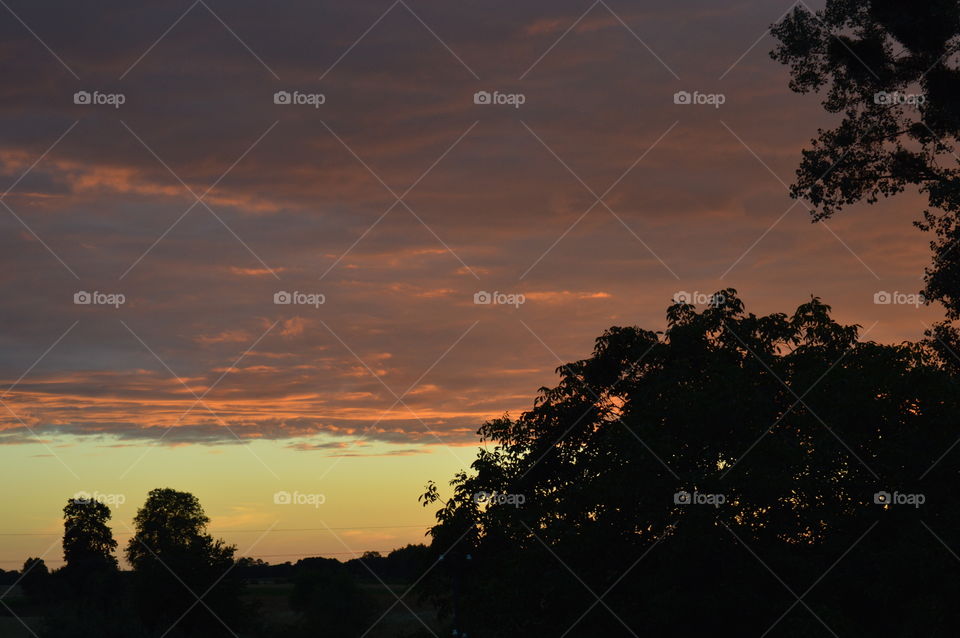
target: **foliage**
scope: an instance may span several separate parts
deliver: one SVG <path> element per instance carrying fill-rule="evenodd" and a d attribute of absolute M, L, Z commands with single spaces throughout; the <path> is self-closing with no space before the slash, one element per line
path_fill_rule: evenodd
<path fill-rule="evenodd" d="M 196 497 L 190 493 L 165 488 L 151 490 L 143 507 L 139 509 L 134 520 L 136 532 L 126 548 L 126 556 L 134 571 L 134 594 L 139 613 L 147 625 L 165 627 L 176 623 L 183 631 L 204 635 L 230 635 L 232 628 L 243 624 L 249 620 L 240 601 L 241 582 L 231 576 L 236 548 L 212 537 L 205 531 L 209 520 Z"/>
<path fill-rule="evenodd" d="M 376 618 L 372 599 L 349 574 L 341 562 L 332 559 L 310 559 L 310 566 L 299 570 L 294 580 L 294 591 L 291 597 L 291 608 L 301 614 L 301 621 L 297 629 L 304 636 L 320 635 L 332 638 L 350 638 L 361 635 L 369 628 Z"/>
<path fill-rule="evenodd" d="M 111 517 L 110 508 L 101 501 L 69 499 L 63 511 L 64 519 L 63 553 L 66 564 L 63 570 L 66 576 L 80 589 L 89 578 L 102 578 L 118 570 L 117 560 L 113 554 L 117 546 L 108 523 Z"/>
<path fill-rule="evenodd" d="M 951 0 L 937 0 L 909 5 L 891 0 L 828 0 L 825 9 L 813 12 L 801 3 L 771 29 L 778 43 L 771 55 L 791 69 L 790 88 L 800 93 L 825 91 L 823 106 L 827 112 L 841 114 L 843 119 L 834 130 L 821 130 L 803 155 L 792 190 L 794 196 L 807 198 L 815 207 L 815 219 L 828 218 L 845 206 L 861 201 L 872 203 L 914 186 L 926 195 L 930 208 L 916 225 L 935 234 L 932 265 L 926 269 L 925 297 L 943 302 L 951 319 L 960 318 L 960 209 L 960 168 L 956 162 L 960 129 L 960 73 L 953 55 L 960 51 L 960 4 Z"/>
<path fill-rule="evenodd" d="M 50 572 L 42 558 L 35 558 L 31 557 L 26 559 L 23 566 L 19 580 L 19 584 L 25 597 L 32 602 L 44 602 L 50 599 L 50 585 L 52 581 Z"/>
<path fill-rule="evenodd" d="M 449 501 L 431 484 L 421 500 L 441 505 L 432 534 L 434 552 L 444 557 L 444 578 L 434 583 L 435 592 L 459 588 L 459 624 L 472 636 L 564 635 L 696 635 L 723 626 L 729 635 L 760 635 L 776 622 L 778 635 L 804 636 L 825 631 L 817 616 L 839 634 L 927 635 L 957 633 L 960 615 L 951 602 L 960 591 L 960 566 L 924 525 L 951 544 L 960 523 L 952 491 L 960 466 L 949 451 L 958 437 L 956 375 L 934 343 L 883 345 L 858 340 L 859 326 L 840 325 L 829 316 L 830 308 L 814 297 L 791 314 L 747 314 L 735 290 L 718 292 L 717 303 L 701 311 L 681 303 L 668 308 L 666 333 L 616 326 L 598 338 L 592 357 L 559 367 L 559 384 L 541 389 L 532 409 L 516 418 L 505 416 L 482 425 L 480 435 L 494 446 L 479 452 L 471 471 L 454 476 Z M 875 505 L 874 495 L 881 491 L 926 495 L 924 508 Z M 676 494 L 722 495 L 726 502 L 715 506 L 678 504 Z M 799 594 L 816 582 L 808 603 L 816 615 L 797 603 L 783 583 Z"/>

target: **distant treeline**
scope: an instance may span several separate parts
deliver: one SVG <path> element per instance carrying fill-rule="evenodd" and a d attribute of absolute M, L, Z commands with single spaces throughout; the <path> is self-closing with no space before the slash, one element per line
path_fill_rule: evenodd
<path fill-rule="evenodd" d="M 247 580 L 279 580 L 292 581 L 305 572 L 331 572 L 343 569 L 352 577 L 361 580 L 382 581 L 386 583 L 399 583 L 412 582 L 420 576 L 429 564 L 430 549 L 421 543 L 397 549 L 384 556 L 377 552 L 366 552 L 359 558 L 350 559 L 344 562 L 334 558 L 312 557 L 301 559 L 293 563 L 270 564 L 260 559 L 242 558 L 238 559 L 235 571 L 238 577 Z"/>
<path fill-rule="evenodd" d="M 20 571 L 0 571 L 0 581 L 5 591 L 0 616 L 34 619 L 31 629 L 38 638 L 145 638 L 229 637 L 256 638 L 277 635 L 296 637 L 322 635 L 333 638 L 359 635 L 374 626 L 396 606 L 393 588 L 401 589 L 428 571 L 432 551 L 424 545 L 409 545 L 383 556 L 373 551 L 345 562 L 319 557 L 272 565 L 260 559 L 234 557 L 237 548 L 207 534 L 208 518 L 194 495 L 166 488 L 152 490 L 134 520 L 135 532 L 124 550 L 130 570 L 121 570 L 114 554 L 118 545 L 108 524 L 111 514 L 109 506 L 95 499 L 69 499 L 64 509 L 63 566 L 51 571 L 40 557 L 28 558 Z M 419 626 L 410 631 L 402 629 L 390 636 L 419 636 Z"/>
<path fill-rule="evenodd" d="M 237 577 L 248 581 L 271 580 L 292 582 L 299 574 L 312 571 L 328 572 L 343 569 L 353 577 L 359 580 L 381 580 L 387 583 L 399 583 L 412 582 L 421 575 L 428 564 L 430 553 L 429 548 L 422 544 L 412 544 L 395 550 L 384 556 L 377 552 L 366 552 L 359 558 L 350 559 L 344 562 L 337 559 L 318 557 L 308 557 L 292 563 L 288 561 L 283 563 L 271 564 L 262 560 L 244 557 L 237 560 L 234 570 Z M 22 575 L 22 571 L 0 569 L 0 585 L 9 587 L 17 583 Z"/>

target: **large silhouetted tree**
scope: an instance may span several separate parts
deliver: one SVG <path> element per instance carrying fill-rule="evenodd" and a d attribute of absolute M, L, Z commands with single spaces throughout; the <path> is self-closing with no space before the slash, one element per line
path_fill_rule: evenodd
<path fill-rule="evenodd" d="M 88 574 L 117 571 L 117 560 L 113 554 L 117 546 L 108 523 L 112 513 L 107 505 L 94 499 L 69 499 L 64 509 L 64 524 L 63 551 L 65 563 L 64 572 L 75 576 L 82 581 Z"/>
<path fill-rule="evenodd" d="M 530 412 L 485 422 L 479 433 L 492 446 L 479 452 L 470 472 L 456 475 L 447 501 L 433 485 L 423 497 L 425 504 L 442 503 L 431 535 L 444 578 L 433 583 L 438 600 L 451 601 L 449 591 L 459 591 L 459 627 L 472 637 L 536 635 L 570 636 L 694 635 L 760 635 L 775 625 L 772 635 L 952 635 L 960 629 L 960 564 L 940 542 L 960 547 L 960 522 L 954 494 L 960 457 L 952 446 L 960 435 L 958 379 L 933 343 L 885 345 L 858 340 L 859 327 L 834 322 L 827 306 L 814 298 L 790 314 L 747 314 L 734 290 L 725 290 L 716 304 L 701 311 L 682 303 L 669 308 L 665 333 L 630 327 L 612 327 L 598 339 L 592 357 L 560 367 L 558 385 L 541 390 Z M 924 494 L 921 507 L 875 504 L 882 494 Z M 800 605 L 790 591 L 799 596 L 816 584 Z"/>
<path fill-rule="evenodd" d="M 43 638 L 87 638 L 92 635 L 101 638 L 146 638 L 130 605 L 131 600 L 123 586 L 123 578 L 113 553 L 117 546 L 108 523 L 112 515 L 107 505 L 93 498 L 70 498 L 63 510 L 64 518 L 63 550 L 65 565 L 53 573 L 46 588 L 49 593 L 44 615 L 45 619 L 40 634 Z"/>
<path fill-rule="evenodd" d="M 815 12 L 798 5 L 771 31 L 778 41 L 773 57 L 791 68 L 790 88 L 800 93 L 825 91 L 824 109 L 842 115 L 841 123 L 831 130 L 819 130 L 810 149 L 804 151 L 792 193 L 810 200 L 816 208 L 815 218 L 827 218 L 849 204 L 861 201 L 872 202 L 915 186 L 926 195 L 930 208 L 916 225 L 935 233 L 932 265 L 926 269 L 926 297 L 943 302 L 951 319 L 960 318 L 960 167 L 957 160 L 960 129 L 960 72 L 955 55 L 960 49 L 960 4 L 954 0 L 931 0 L 917 4 L 892 0 L 827 0 L 825 9 Z"/>
<path fill-rule="evenodd" d="M 137 606 L 144 621 L 149 625 L 165 629 L 175 623 L 180 631 L 201 635 L 229 635 L 244 623 L 244 610 L 239 600 L 240 582 L 230 577 L 236 548 L 214 538 L 205 531 L 209 520 L 196 497 L 190 493 L 164 488 L 152 490 L 134 520 L 136 531 L 126 549 L 126 556 L 134 571 Z"/>

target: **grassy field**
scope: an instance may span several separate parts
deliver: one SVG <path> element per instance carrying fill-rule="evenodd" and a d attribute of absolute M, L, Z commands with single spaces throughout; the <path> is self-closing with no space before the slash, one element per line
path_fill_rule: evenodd
<path fill-rule="evenodd" d="M 31 630 L 37 633 L 41 618 L 22 617 L 22 622 L 14 617 L 5 615 L 0 617 L 0 638 L 34 638 L 30 631 Z M 22 590 L 17 586 L 12 587 L 0 586 L 0 593 L 2 593 L 4 602 L 16 606 L 22 597 Z M 0 607 L 0 612 L 8 613 L 5 608 Z M 25 622 L 30 627 L 29 631 L 24 625 Z"/>
<path fill-rule="evenodd" d="M 392 609 L 382 617 L 366 638 L 396 638 L 400 636 L 410 636 L 422 633 L 429 635 L 424 628 L 424 622 L 435 634 L 440 634 L 440 627 L 435 612 L 431 606 L 419 603 L 413 595 L 403 600 L 410 609 L 397 602 L 395 596 L 402 596 L 407 589 L 408 585 L 390 584 L 389 590 L 379 583 L 361 585 L 374 601 L 375 612 L 372 618 L 377 619 L 393 605 Z M 259 607 L 261 618 L 274 627 L 291 626 L 297 622 L 299 616 L 290 608 L 289 599 L 294 586 L 288 583 L 248 584 L 245 598 Z M 25 627 L 25 623 L 38 634 L 42 619 L 38 617 L 23 617 L 24 624 L 14 617 L 0 616 L 0 638 L 34 638 L 34 634 Z M 237 628 L 240 635 L 244 635 L 243 631 Z"/>
<path fill-rule="evenodd" d="M 23 624 L 15 618 L 9 617 L 0 617 L 0 635 L 4 638 L 33 638 L 33 636 Z M 40 618 L 24 618 L 22 619 L 34 632 L 38 631 Z"/>
<path fill-rule="evenodd" d="M 369 634 L 370 638 L 391 638 L 424 630 L 424 624 L 430 627 L 435 633 L 440 634 L 440 627 L 437 620 L 436 613 L 432 606 L 419 604 L 414 595 L 402 599 L 407 607 L 400 603 L 395 604 L 392 609 L 379 623 L 373 631 Z M 407 589 L 409 585 L 390 585 L 390 592 L 381 584 L 377 583 L 366 587 L 371 595 L 377 598 L 379 610 L 378 616 L 396 602 L 396 597 L 402 596 Z"/>
<path fill-rule="evenodd" d="M 419 603 L 413 595 L 403 599 L 410 610 L 401 603 L 394 604 L 397 597 L 402 596 L 409 585 L 389 584 L 389 590 L 379 583 L 361 585 L 374 598 L 376 611 L 374 618 L 379 618 L 389 607 L 394 606 L 376 625 L 374 629 L 368 634 L 368 638 L 393 638 L 425 631 L 424 623 L 435 633 L 440 633 L 440 626 L 434 609 L 430 606 Z M 297 621 L 297 614 L 290 609 L 289 598 L 294 586 L 286 583 L 275 584 L 252 584 L 247 587 L 246 598 L 260 607 L 261 614 L 271 625 L 288 625 Z"/>

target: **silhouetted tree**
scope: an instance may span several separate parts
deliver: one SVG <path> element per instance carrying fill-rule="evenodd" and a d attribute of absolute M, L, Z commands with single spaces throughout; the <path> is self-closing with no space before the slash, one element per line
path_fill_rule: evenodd
<path fill-rule="evenodd" d="M 30 557 L 24 562 L 19 583 L 25 597 L 32 602 L 41 603 L 49 600 L 51 591 L 52 576 L 43 559 Z"/>
<path fill-rule="evenodd" d="M 111 516 L 109 508 L 103 503 L 94 499 L 68 499 L 63 511 L 64 517 L 63 552 L 66 564 L 51 576 L 55 592 L 48 596 L 49 604 L 46 611 L 47 621 L 42 632 L 45 638 L 70 638 L 96 635 L 102 638 L 120 638 L 137 634 L 136 620 L 128 609 L 130 600 L 123 594 L 117 561 L 113 554 L 117 544 L 107 523 Z"/>
<path fill-rule="evenodd" d="M 108 523 L 111 517 L 110 509 L 105 503 L 91 499 L 87 500 L 69 499 L 63 511 L 64 519 L 63 551 L 66 564 L 62 570 L 67 577 L 76 583 L 82 584 L 89 576 L 115 572 L 118 567 L 117 560 L 113 554 L 117 546 Z"/>
<path fill-rule="evenodd" d="M 137 607 L 147 625 L 165 627 L 174 624 L 183 632 L 204 635 L 228 635 L 241 629 L 240 625 L 249 621 L 239 598 L 242 583 L 231 577 L 236 548 L 212 537 L 205 531 L 209 520 L 196 497 L 189 493 L 163 488 L 152 490 L 134 520 L 136 532 L 126 547 L 126 556 L 134 571 Z"/>
<path fill-rule="evenodd" d="M 428 569 L 430 562 L 430 553 L 429 548 L 421 544 L 415 545 L 411 544 L 391 551 L 386 557 L 379 552 L 364 552 L 361 558 L 351 559 L 345 563 L 346 568 L 356 579 L 360 580 L 377 582 L 377 578 L 388 583 L 412 584 Z"/>
<path fill-rule="evenodd" d="M 827 0 L 825 9 L 813 12 L 801 3 L 771 30 L 778 43 L 771 56 L 791 68 L 790 88 L 799 93 L 826 90 L 823 109 L 844 116 L 837 128 L 819 131 L 809 150 L 805 150 L 792 191 L 795 197 L 806 197 L 816 208 L 815 219 L 827 218 L 847 205 L 861 201 L 874 202 L 914 186 L 926 194 L 930 208 L 916 225 L 935 234 L 932 265 L 926 269 L 926 298 L 943 302 L 951 319 L 960 318 L 960 168 L 956 162 L 960 132 L 960 74 L 955 55 L 960 49 L 960 4 L 952 0 L 931 0 L 917 4 L 892 0 Z"/>
<path fill-rule="evenodd" d="M 291 608 L 302 616 L 297 629 L 298 635 L 309 636 L 319 635 L 332 638 L 351 638 L 362 635 L 371 625 L 376 618 L 373 600 L 350 575 L 342 563 L 334 559 L 313 558 L 298 561 L 293 592 L 290 599 Z"/>
<path fill-rule="evenodd" d="M 828 633 L 821 620 L 839 635 L 954 635 L 960 628 L 960 564 L 941 543 L 960 545 L 960 517 L 953 493 L 960 469 L 953 446 L 960 434 L 957 377 L 932 342 L 883 345 L 858 340 L 859 327 L 836 323 L 816 297 L 791 314 L 747 314 L 735 291 L 727 289 L 703 312 L 682 303 L 668 308 L 666 333 L 631 327 L 612 327 L 598 339 L 592 357 L 559 367 L 560 383 L 541 390 L 530 412 L 485 422 L 479 434 L 494 445 L 479 452 L 470 472 L 455 475 L 448 501 L 431 484 L 422 498 L 425 504 L 442 503 L 431 535 L 441 577 L 430 584 L 446 611 L 459 602 L 460 627 L 472 636 L 564 635 L 568 636 L 699 635 L 755 635 L 806 636 Z M 875 504 L 879 492 L 924 495 L 923 507 Z M 786 587 L 800 594 L 816 585 L 800 605 Z"/>

